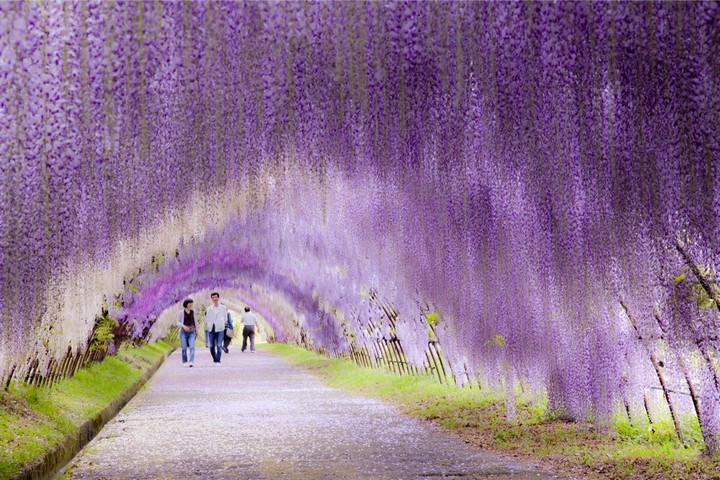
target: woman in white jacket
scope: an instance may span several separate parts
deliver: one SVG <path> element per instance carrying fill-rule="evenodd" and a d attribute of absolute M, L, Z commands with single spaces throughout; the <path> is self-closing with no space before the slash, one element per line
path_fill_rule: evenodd
<path fill-rule="evenodd" d="M 183 366 L 189 367 L 193 367 L 195 351 L 195 341 L 197 329 L 197 322 L 193 308 L 193 300 L 189 298 L 183 301 L 183 309 L 178 313 L 177 324 L 180 329 L 179 333 L 181 344 L 182 358 Z M 188 360 L 187 352 L 188 346 L 190 350 Z"/>

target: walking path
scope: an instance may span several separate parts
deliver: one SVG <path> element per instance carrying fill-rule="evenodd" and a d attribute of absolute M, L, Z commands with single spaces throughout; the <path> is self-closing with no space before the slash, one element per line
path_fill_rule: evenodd
<path fill-rule="evenodd" d="M 388 479 L 452 478 L 506 480 L 536 480 L 558 478 L 541 472 L 527 462 L 502 459 L 468 445 L 428 423 L 401 414 L 398 410 L 379 401 L 358 397 L 344 391 L 325 387 L 317 378 L 265 351 L 241 353 L 238 347 L 232 345 L 230 354 L 223 354 L 221 367 L 213 367 L 207 348 L 198 348 L 194 368 L 182 368 L 178 351 L 171 356 L 142 391 L 72 461 L 63 478 L 84 479 Z"/>

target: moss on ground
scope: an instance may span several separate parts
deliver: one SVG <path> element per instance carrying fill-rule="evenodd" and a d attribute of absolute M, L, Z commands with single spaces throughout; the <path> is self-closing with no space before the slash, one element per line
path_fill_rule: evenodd
<path fill-rule="evenodd" d="M 96 416 L 133 384 L 173 346 L 160 341 L 138 347 L 128 345 L 122 347 L 116 356 L 109 356 L 99 363 L 94 363 L 79 371 L 71 378 L 63 380 L 49 388 L 34 387 L 18 382 L 11 384 L 8 392 L 0 392 L 0 479 L 10 478 L 26 466 L 38 461 L 46 451 L 59 443 L 82 424 Z"/>
<path fill-rule="evenodd" d="M 552 469 L 589 478 L 623 480 L 645 479 L 662 480 L 720 480 L 720 455 L 710 459 L 702 454 L 702 442 L 696 420 L 689 419 L 685 421 L 687 446 L 679 445 L 669 418 L 652 424 L 631 425 L 624 417 L 616 417 L 611 428 L 599 429 L 592 423 L 575 423 L 547 415 L 543 399 L 535 402 L 519 397 L 517 404 L 518 420 L 513 424 L 505 419 L 504 397 L 488 389 L 464 388 L 439 384 L 434 378 L 421 376 L 400 376 L 381 369 L 364 368 L 344 359 L 333 359 L 293 346 L 282 344 L 271 344 L 259 347 L 278 354 L 290 362 L 320 375 L 328 385 L 393 403 L 410 415 L 432 421 L 457 434 L 474 445 L 504 453 L 539 458 Z"/>

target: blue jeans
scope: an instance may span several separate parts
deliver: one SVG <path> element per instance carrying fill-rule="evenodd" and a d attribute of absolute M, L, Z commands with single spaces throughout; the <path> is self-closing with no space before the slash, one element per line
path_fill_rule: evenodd
<path fill-rule="evenodd" d="M 195 344 L 196 332 L 186 332 L 182 329 L 180 332 L 181 349 L 182 353 L 182 363 L 188 363 L 187 350 L 189 346 L 190 351 L 189 362 L 194 362 L 195 348 Z"/>
<path fill-rule="evenodd" d="M 209 339 L 210 352 L 212 356 L 214 363 L 220 363 L 221 359 L 224 331 L 220 330 L 221 331 L 213 331 L 207 332 Z"/>

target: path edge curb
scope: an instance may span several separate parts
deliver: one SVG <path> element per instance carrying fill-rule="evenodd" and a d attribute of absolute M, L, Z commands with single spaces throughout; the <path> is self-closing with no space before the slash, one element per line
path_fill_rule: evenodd
<path fill-rule="evenodd" d="M 9 480 L 46 480 L 54 478 L 74 457 L 82 449 L 95 437 L 106 424 L 114 418 L 153 376 L 175 349 L 175 347 L 165 353 L 131 386 L 120 394 L 120 396 L 112 401 L 97 415 L 81 424 L 77 429 L 47 451 L 39 460 L 23 469 Z"/>

